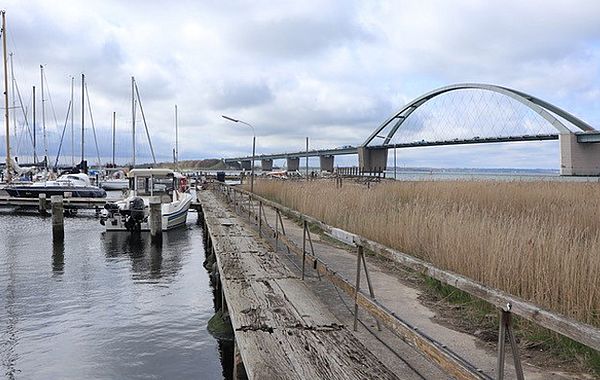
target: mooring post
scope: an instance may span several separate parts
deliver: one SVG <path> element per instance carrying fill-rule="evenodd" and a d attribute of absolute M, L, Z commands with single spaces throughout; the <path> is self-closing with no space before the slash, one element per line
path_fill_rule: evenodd
<path fill-rule="evenodd" d="M 360 274 L 361 264 L 363 252 L 363 248 L 360 244 L 357 247 L 357 265 L 356 284 L 355 288 L 354 307 L 354 322 L 353 327 L 354 331 L 357 331 L 358 313 L 358 295 L 360 288 Z"/>
<path fill-rule="evenodd" d="M 39 212 L 41 215 L 46 215 L 47 213 L 47 208 L 46 210 L 47 205 L 47 201 L 46 194 L 42 193 L 43 194 L 39 194 L 39 202 L 38 206 Z"/>
<path fill-rule="evenodd" d="M 151 238 L 152 243 L 162 243 L 162 204 L 160 196 L 151 196 L 149 202 L 149 223 Z"/>
<path fill-rule="evenodd" d="M 52 220 L 52 229 L 53 241 L 57 242 L 64 241 L 64 220 L 63 197 L 60 195 L 52 195 L 51 198 Z"/>

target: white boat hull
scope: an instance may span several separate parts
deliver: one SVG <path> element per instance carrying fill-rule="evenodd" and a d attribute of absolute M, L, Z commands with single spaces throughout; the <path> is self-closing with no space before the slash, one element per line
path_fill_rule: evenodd
<path fill-rule="evenodd" d="M 180 226 L 185 225 L 189 208 L 192 202 L 193 198 L 189 193 L 182 193 L 180 201 L 176 203 L 164 204 L 162 206 L 162 230 L 166 231 Z M 115 213 L 112 217 L 107 219 L 105 222 L 106 231 L 123 231 L 130 232 L 125 225 L 126 218 L 123 214 Z M 150 231 L 147 215 L 144 221 L 140 223 L 140 227 L 139 231 Z"/>
<path fill-rule="evenodd" d="M 126 179 L 122 180 L 113 180 L 101 181 L 99 186 L 105 190 L 124 190 L 129 188 L 129 181 Z"/>

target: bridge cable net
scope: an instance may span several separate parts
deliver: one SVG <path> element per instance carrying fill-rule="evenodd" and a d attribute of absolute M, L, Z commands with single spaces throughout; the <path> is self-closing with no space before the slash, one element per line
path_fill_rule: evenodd
<path fill-rule="evenodd" d="M 479 140 L 514 137 L 550 135 L 559 133 L 548 121 L 530 108 L 518 101 L 502 94 L 482 89 L 461 89 L 444 93 L 432 98 L 413 109 L 401 113 L 399 118 L 394 119 L 371 141 L 370 146 L 383 145 L 392 130 L 397 129 L 386 144 L 422 144 L 438 142 L 454 142 L 460 140 Z M 556 118 L 572 131 L 578 130 L 575 126 L 557 115 L 553 114 Z"/>

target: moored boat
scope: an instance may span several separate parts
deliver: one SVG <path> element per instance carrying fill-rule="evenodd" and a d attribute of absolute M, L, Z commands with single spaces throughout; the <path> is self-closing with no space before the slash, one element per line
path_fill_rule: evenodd
<path fill-rule="evenodd" d="M 99 186 L 106 190 L 125 190 L 129 189 L 129 180 L 126 173 L 129 169 L 117 167 L 108 167 L 104 169 L 105 173 L 104 178 L 99 180 Z"/>
<path fill-rule="evenodd" d="M 8 184 L 4 190 L 12 197 L 37 198 L 40 194 L 44 194 L 48 197 L 55 195 L 83 198 L 102 198 L 106 197 L 106 191 L 97 187 L 91 185 L 89 177 L 85 174 L 81 173 L 75 174 L 66 174 L 62 175 L 55 180 L 51 180 L 35 182 L 31 184 Z"/>
<path fill-rule="evenodd" d="M 187 192 L 187 182 L 184 176 L 169 169 L 133 169 L 128 173 L 130 187 L 129 194 L 124 200 L 111 204 L 107 204 L 101 215 L 100 223 L 106 226 L 106 231 L 128 231 L 133 232 L 150 230 L 148 219 L 150 198 L 157 197 L 161 199 L 162 227 L 164 231 L 186 224 L 188 211 L 193 199 L 191 194 Z"/>

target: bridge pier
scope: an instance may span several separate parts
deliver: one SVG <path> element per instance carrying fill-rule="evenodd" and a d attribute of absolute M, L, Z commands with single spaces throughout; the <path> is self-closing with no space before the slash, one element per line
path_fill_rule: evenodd
<path fill-rule="evenodd" d="M 299 170 L 299 163 L 300 159 L 297 157 L 288 157 L 287 159 L 286 157 L 287 169 L 288 172 L 297 171 Z"/>
<path fill-rule="evenodd" d="M 366 173 L 370 173 L 379 172 L 385 170 L 387 166 L 387 159 L 388 149 L 383 149 L 379 148 L 377 149 L 364 146 L 360 146 L 358 149 L 359 167 L 360 171 Z"/>
<path fill-rule="evenodd" d="M 261 165 L 262 171 L 272 171 L 273 167 L 273 159 L 262 159 L 261 161 Z"/>
<path fill-rule="evenodd" d="M 320 170 L 322 171 L 326 171 L 330 173 L 333 173 L 334 165 L 334 156 L 332 155 L 321 155 L 320 157 L 319 155 L 320 161 Z"/>
<path fill-rule="evenodd" d="M 560 158 L 560 174 L 564 176 L 600 176 L 600 143 L 582 143 L 578 142 L 576 134 L 570 133 L 559 134 Z"/>
<path fill-rule="evenodd" d="M 244 170 L 251 170 L 252 163 L 251 160 L 242 160 L 241 162 L 240 160 L 241 168 Z"/>

